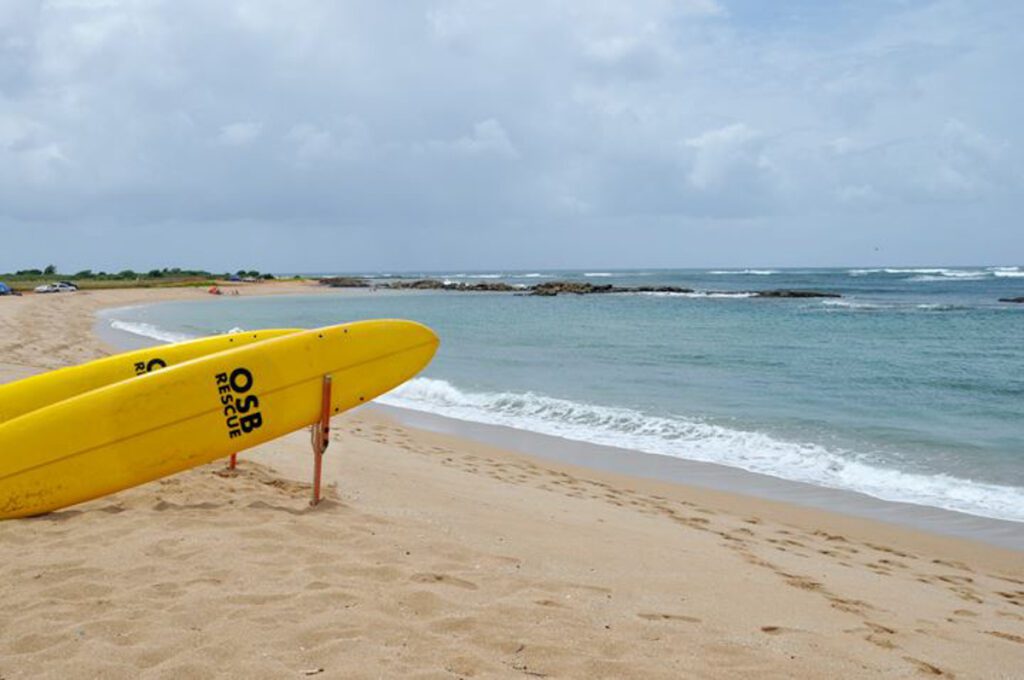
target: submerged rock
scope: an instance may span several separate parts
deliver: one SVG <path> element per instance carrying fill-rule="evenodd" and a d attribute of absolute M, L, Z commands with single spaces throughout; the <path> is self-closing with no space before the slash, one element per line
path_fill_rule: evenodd
<path fill-rule="evenodd" d="M 531 295 L 540 296 L 555 296 L 561 293 L 568 293 L 580 295 L 591 294 L 599 294 L 619 292 L 623 289 L 618 289 L 610 284 L 594 284 L 587 282 L 557 281 L 552 281 L 535 285 L 531 289 Z"/>
<path fill-rule="evenodd" d="M 370 284 L 364 279 L 356 277 L 327 277 L 319 279 L 319 284 L 331 287 L 349 288 L 356 287 L 369 287 Z"/>
<path fill-rule="evenodd" d="M 509 292 L 522 290 L 504 282 L 487 282 L 471 283 L 443 281 L 432 279 L 421 279 L 412 281 L 395 281 L 383 286 L 394 289 L 438 290 L 485 292 Z"/>
<path fill-rule="evenodd" d="M 562 281 L 554 281 L 538 284 L 529 288 L 529 294 L 537 296 L 555 296 L 562 293 L 581 295 L 617 293 L 648 293 L 652 292 L 665 293 L 693 293 L 692 289 L 673 286 L 656 286 L 624 287 L 607 284 L 597 284 L 586 282 Z"/>
<path fill-rule="evenodd" d="M 432 279 L 416 279 L 412 280 L 395 280 L 385 283 L 375 283 L 372 287 L 400 290 L 434 290 L 480 292 L 511 292 L 534 296 L 555 296 L 563 294 L 585 295 L 619 293 L 652 293 L 685 294 L 694 293 L 694 289 L 675 286 L 647 286 L 627 287 L 581 281 L 549 281 L 530 286 L 517 286 L 502 282 L 483 282 L 471 283 Z M 778 290 L 747 291 L 743 293 L 758 298 L 840 298 L 840 294 L 808 290 L 776 289 Z M 320 279 L 320 284 L 337 288 L 371 287 L 371 283 L 364 279 L 356 277 L 329 277 Z M 1008 302 L 1023 302 L 1024 298 L 1002 300 Z M 727 296 L 729 291 L 715 291 Z"/>
<path fill-rule="evenodd" d="M 1002 298 L 999 300 L 1000 302 L 1013 303 L 1024 304 L 1024 296 L 1018 296 L 1020 297 L 1006 298 Z"/>
<path fill-rule="evenodd" d="M 753 297 L 760 298 L 838 298 L 843 297 L 839 294 L 819 291 L 805 290 L 775 289 L 775 290 L 752 291 Z"/>
<path fill-rule="evenodd" d="M 654 287 L 650 286 L 643 286 L 629 289 L 629 292 L 648 293 L 663 293 L 686 294 L 695 292 L 694 289 L 675 286 L 658 286 Z"/>

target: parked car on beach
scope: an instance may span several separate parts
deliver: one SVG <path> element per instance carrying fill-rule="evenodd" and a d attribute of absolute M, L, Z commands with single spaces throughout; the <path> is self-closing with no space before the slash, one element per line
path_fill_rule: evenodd
<path fill-rule="evenodd" d="M 78 290 L 77 286 L 69 282 L 65 282 L 61 281 L 56 283 L 40 285 L 34 289 L 34 292 L 39 294 L 50 293 L 73 292 Z"/>
<path fill-rule="evenodd" d="M 10 287 L 6 283 L 0 282 L 0 296 L 14 295 L 14 293 Z"/>

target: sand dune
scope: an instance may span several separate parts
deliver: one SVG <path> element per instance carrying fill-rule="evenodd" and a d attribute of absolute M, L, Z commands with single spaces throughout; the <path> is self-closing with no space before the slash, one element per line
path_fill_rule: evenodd
<path fill-rule="evenodd" d="M 444 435 L 413 430 L 368 409 L 337 418 L 327 462 L 328 501 L 310 509 L 308 436 L 300 432 L 244 455 L 237 473 L 212 465 L 40 518 L 0 522 L 0 677 L 341 677 L 345 678 L 568 677 L 585 678 L 772 677 L 1015 677 L 1024 663 L 1024 561 L 1020 553 L 751 498 L 635 479 L 560 465 Z M 176 291 L 120 291 L 0 301 L 0 380 L 97 356 L 105 350 L 92 335 L 92 313 L 100 307 L 197 293 Z"/>

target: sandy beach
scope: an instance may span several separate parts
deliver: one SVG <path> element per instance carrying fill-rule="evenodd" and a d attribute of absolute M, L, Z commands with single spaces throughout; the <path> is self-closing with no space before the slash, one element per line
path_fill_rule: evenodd
<path fill-rule="evenodd" d="M 0 522 L 0 679 L 40 677 L 216 677 L 443 678 L 500 677 L 638 678 L 1019 677 L 1024 667 L 1024 554 L 984 544 L 757 498 L 591 470 L 400 424 L 379 411 L 365 409 L 335 418 L 332 446 L 325 460 L 328 501 L 309 509 L 309 434 L 301 432 L 243 454 L 237 472 L 217 463 L 40 518 Z M 94 334 L 95 312 L 108 307 L 209 296 L 196 289 L 139 289 L 0 299 L 0 383 L 114 352 Z M 319 290 L 301 282 L 242 287 L 242 295 L 307 293 Z"/>

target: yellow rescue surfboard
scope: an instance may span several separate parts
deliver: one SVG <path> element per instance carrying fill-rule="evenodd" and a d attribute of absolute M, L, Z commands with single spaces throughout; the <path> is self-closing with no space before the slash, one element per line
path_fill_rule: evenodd
<path fill-rule="evenodd" d="M 196 358 L 296 332 L 297 329 L 269 329 L 220 335 L 117 354 L 80 365 L 63 368 L 9 383 L 0 385 L 0 423 L 38 409 L 105 386 L 142 375 Z"/>
<path fill-rule="evenodd" d="M 323 375 L 331 375 L 333 384 L 331 410 L 335 414 L 362 404 L 408 380 L 426 366 L 435 354 L 439 341 L 431 329 L 408 320 L 372 320 L 300 332 L 207 356 L 82 394 L 0 424 L 0 519 L 36 515 L 98 497 L 198 466 L 274 439 L 320 420 Z"/>

